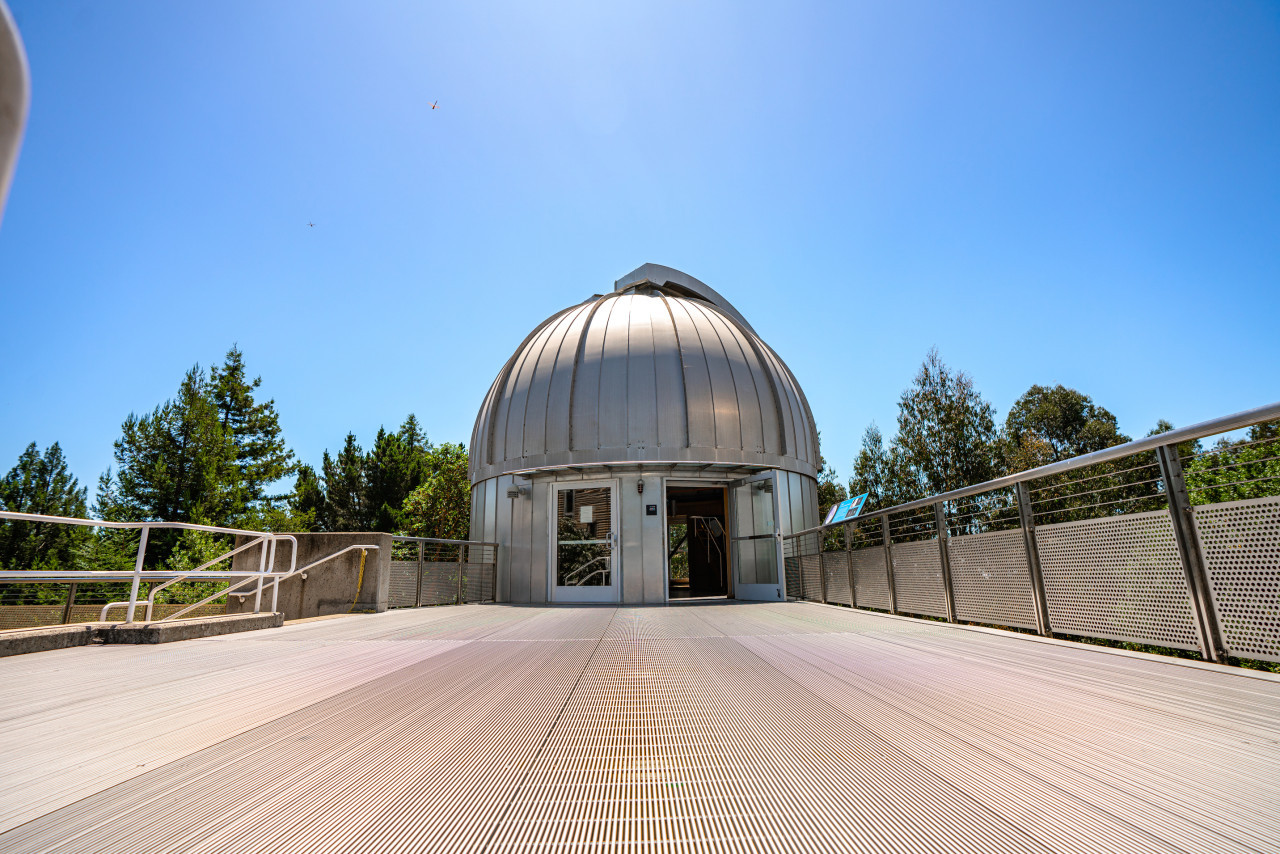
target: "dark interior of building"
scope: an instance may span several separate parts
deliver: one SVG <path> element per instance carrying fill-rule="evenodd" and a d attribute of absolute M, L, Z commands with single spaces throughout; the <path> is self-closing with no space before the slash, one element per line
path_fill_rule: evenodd
<path fill-rule="evenodd" d="M 667 486 L 668 591 L 670 599 L 724 597 L 730 593 L 727 542 L 726 490 L 722 487 L 687 487 Z"/>

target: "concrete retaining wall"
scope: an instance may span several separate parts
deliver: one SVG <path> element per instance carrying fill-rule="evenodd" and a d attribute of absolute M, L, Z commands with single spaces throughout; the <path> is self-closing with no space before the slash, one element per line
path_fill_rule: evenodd
<path fill-rule="evenodd" d="M 300 567 L 352 545 L 376 545 L 379 549 L 367 551 L 362 581 L 360 570 L 361 554 L 359 550 L 348 552 L 305 573 L 282 582 L 275 610 L 282 612 L 287 620 L 353 612 L 381 612 L 388 609 L 390 594 L 392 536 L 384 533 L 296 533 L 298 544 L 297 566 Z M 253 585 L 247 585 L 244 593 L 230 594 L 227 606 L 227 614 L 252 613 L 255 599 Z M 234 556 L 234 570 L 257 571 L 261 558 L 260 551 L 255 548 Z M 290 566 L 289 543 L 282 543 L 277 546 L 274 571 L 288 572 Z M 271 609 L 271 593 L 268 589 L 263 595 L 262 610 Z M 237 547 L 247 540 L 238 538 Z"/>

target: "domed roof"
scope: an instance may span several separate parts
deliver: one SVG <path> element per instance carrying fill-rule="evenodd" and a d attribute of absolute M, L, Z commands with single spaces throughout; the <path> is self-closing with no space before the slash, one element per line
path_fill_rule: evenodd
<path fill-rule="evenodd" d="M 511 471 L 618 463 L 704 463 L 777 468 L 817 476 L 819 456 L 815 424 L 802 390 L 785 364 L 723 297 L 686 273 L 648 263 L 615 283 L 615 290 L 559 312 L 533 330 L 503 367 L 479 411 L 471 443 L 471 476 L 473 483 Z"/>

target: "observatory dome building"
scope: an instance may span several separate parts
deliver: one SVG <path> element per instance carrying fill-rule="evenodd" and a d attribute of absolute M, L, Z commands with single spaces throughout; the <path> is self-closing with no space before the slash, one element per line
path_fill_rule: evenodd
<path fill-rule="evenodd" d="M 497 600 L 526 603 L 575 602 L 662 603 L 673 599 L 721 596 L 773 600 L 784 598 L 780 536 L 819 524 L 816 479 L 820 465 L 816 427 L 803 391 L 786 365 L 725 298 L 695 278 L 671 268 L 647 264 L 616 282 L 613 290 L 556 313 L 535 328 L 503 366 L 480 408 L 471 441 L 472 539 L 499 543 Z"/>

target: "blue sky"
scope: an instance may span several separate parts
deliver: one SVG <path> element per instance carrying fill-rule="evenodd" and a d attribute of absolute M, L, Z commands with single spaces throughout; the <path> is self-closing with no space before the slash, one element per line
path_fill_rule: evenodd
<path fill-rule="evenodd" d="M 1004 414 L 1028 385 L 1063 383 L 1091 395 L 1137 437 L 1162 417 L 1182 425 L 1280 399 L 1280 4 L 1264 2 L 455 4 L 290 2 L 175 3 L 9 0 L 30 54 L 34 105 L 0 237 L 1 470 L 30 442 L 61 442 L 80 481 L 91 484 L 109 464 L 121 421 L 170 397 L 188 366 L 215 362 L 236 342 L 276 403 L 289 443 L 311 464 L 352 429 L 367 448 L 375 431 L 415 411 L 435 441 L 467 441 L 480 400 L 504 361 L 534 324 L 648 260 L 685 270 L 727 295 L 789 364 L 809 395 L 830 461 L 844 479 L 869 422 L 892 433 L 898 398 L 932 345 Z"/>

